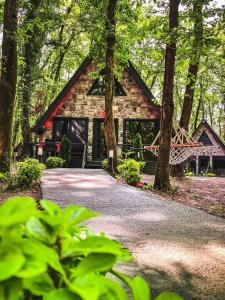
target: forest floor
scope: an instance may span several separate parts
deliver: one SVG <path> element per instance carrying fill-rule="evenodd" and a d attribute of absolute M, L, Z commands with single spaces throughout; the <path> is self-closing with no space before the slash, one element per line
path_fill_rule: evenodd
<path fill-rule="evenodd" d="M 5 200 L 11 197 L 18 196 L 29 196 L 35 198 L 36 200 L 40 200 L 41 198 L 41 194 L 40 187 L 39 183 L 28 189 L 19 189 L 7 190 L 5 184 L 4 186 L 1 182 L 0 185 L 0 204 Z"/>
<path fill-rule="evenodd" d="M 225 178 L 219 177 L 203 177 L 187 177 L 179 179 L 180 178 L 171 178 L 171 182 L 173 189 L 173 191 L 169 193 L 165 193 L 152 190 L 150 191 L 171 200 L 172 200 L 188 206 L 202 210 L 211 214 L 225 218 Z M 143 181 L 147 183 L 153 184 L 154 180 L 154 176 L 148 175 L 144 175 Z"/>

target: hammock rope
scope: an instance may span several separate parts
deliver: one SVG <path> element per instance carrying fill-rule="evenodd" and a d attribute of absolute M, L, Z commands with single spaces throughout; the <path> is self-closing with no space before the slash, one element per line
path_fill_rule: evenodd
<path fill-rule="evenodd" d="M 173 137 L 171 142 L 170 159 L 170 164 L 172 165 L 176 165 L 181 163 L 187 160 L 193 153 L 196 149 L 197 148 L 202 146 L 202 144 L 198 142 L 192 137 L 191 137 L 185 129 L 180 127 L 177 123 L 173 128 L 175 133 L 174 137 Z M 155 156 L 158 156 L 159 149 L 159 145 L 157 145 L 160 136 L 160 132 L 159 132 L 153 142 L 151 146 L 145 146 L 145 149 L 152 152 Z"/>

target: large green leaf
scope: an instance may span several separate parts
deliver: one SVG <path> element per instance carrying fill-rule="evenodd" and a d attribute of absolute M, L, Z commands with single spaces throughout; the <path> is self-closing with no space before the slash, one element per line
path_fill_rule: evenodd
<path fill-rule="evenodd" d="M 85 256 L 92 253 L 105 253 L 112 254 L 118 256 L 122 256 L 125 252 L 122 248 L 122 247 L 119 243 L 102 236 L 90 236 L 85 239 L 81 240 L 67 239 L 63 240 L 62 245 L 62 256 L 65 257 L 76 255 L 85 255 Z"/>
<path fill-rule="evenodd" d="M 172 292 L 164 292 L 160 294 L 155 300 L 182 300 L 184 299 L 180 296 Z"/>
<path fill-rule="evenodd" d="M 36 208 L 36 203 L 34 199 L 30 197 L 12 197 L 14 198 L 10 198 L 6 201 L 0 206 L 0 226 L 5 226 L 3 227 L 10 226 L 16 224 L 25 223 L 31 216 L 35 214 Z"/>
<path fill-rule="evenodd" d="M 73 293 L 67 289 L 65 288 L 61 288 L 63 289 L 58 289 L 51 292 L 44 296 L 44 300 L 82 300 L 79 296 Z"/>
<path fill-rule="evenodd" d="M 116 282 L 109 278 L 108 278 L 101 276 L 101 295 L 99 298 L 99 300 L 127 300 L 129 299 L 127 294 L 123 288 Z"/>
<path fill-rule="evenodd" d="M 99 280 L 99 276 L 98 276 L 94 274 L 86 274 L 88 275 L 83 275 L 79 277 L 78 277 L 74 280 L 69 285 L 70 290 L 74 292 L 80 296 L 83 300 L 98 300 L 100 292 L 100 286 L 101 282 Z"/>
<path fill-rule="evenodd" d="M 115 255 L 103 253 L 92 253 L 85 257 L 72 272 L 74 276 L 81 276 L 89 273 L 96 272 L 105 272 L 111 270 L 114 264 L 116 263 L 117 259 Z"/>
<path fill-rule="evenodd" d="M 36 217 L 31 217 L 29 221 L 27 222 L 26 227 L 27 231 L 31 237 L 33 237 L 48 244 L 54 244 L 57 238 L 57 234 L 55 230 L 47 224 L 40 220 Z"/>
<path fill-rule="evenodd" d="M 63 221 L 67 228 L 71 227 L 89 219 L 101 215 L 87 208 L 74 205 L 70 205 L 64 209 L 63 215 L 64 221 Z"/>
<path fill-rule="evenodd" d="M 45 223 L 46 223 L 52 226 L 59 226 L 62 222 L 62 211 L 60 207 L 58 205 L 51 201 L 47 200 L 41 200 L 40 202 L 41 206 L 43 209 L 43 211 L 40 211 L 39 216 L 39 218 L 45 221 Z"/>
<path fill-rule="evenodd" d="M 7 243 L 1 244 L 0 242 L 0 281 L 2 281 L 7 279 L 13 276 L 21 269 L 25 262 L 25 258 L 21 252 L 18 248 L 10 244 L 5 244 Z"/>
<path fill-rule="evenodd" d="M 144 279 L 139 276 L 137 276 L 132 280 L 131 285 L 131 286 L 133 294 L 134 300 L 150 300 L 150 291 L 149 287 L 147 283 Z"/>
<path fill-rule="evenodd" d="M 38 296 L 42 296 L 54 290 L 54 284 L 50 276 L 46 273 L 45 273 L 38 276 L 30 278 L 27 278 L 23 280 L 23 285 L 24 289 L 28 290 L 34 295 Z"/>
<path fill-rule="evenodd" d="M 40 249 L 35 242 L 34 242 L 30 240 L 25 240 L 20 246 L 24 256 L 25 256 L 26 260 L 25 264 L 23 266 L 16 275 L 18 277 L 24 278 L 33 277 L 41 274 L 45 272 L 47 268 L 47 264 L 45 259 L 42 254 Z"/>

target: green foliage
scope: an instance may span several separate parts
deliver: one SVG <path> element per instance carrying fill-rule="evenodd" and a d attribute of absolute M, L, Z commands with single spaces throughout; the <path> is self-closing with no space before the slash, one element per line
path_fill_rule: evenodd
<path fill-rule="evenodd" d="M 102 167 L 104 170 L 108 170 L 109 166 L 109 164 L 108 159 L 104 159 L 102 162 Z"/>
<path fill-rule="evenodd" d="M 29 158 L 27 159 L 26 159 L 22 162 L 18 162 L 17 165 L 17 173 L 16 178 L 18 186 L 22 187 L 26 187 L 31 185 L 32 183 L 40 178 L 41 174 L 45 168 L 45 166 L 38 161 L 38 160 L 30 158 Z"/>
<path fill-rule="evenodd" d="M 154 184 L 152 183 L 145 183 L 143 186 L 143 190 L 153 190 L 154 188 Z"/>
<path fill-rule="evenodd" d="M 63 158 L 57 157 L 50 157 L 46 160 L 46 164 L 47 168 L 60 168 L 64 166 L 65 164 L 65 160 L 61 159 Z"/>
<path fill-rule="evenodd" d="M 190 172 L 185 173 L 185 176 L 191 177 L 194 176 L 193 172 L 189 171 Z"/>
<path fill-rule="evenodd" d="M 5 173 L 1 173 L 0 171 L 0 182 L 3 182 L 5 179 Z"/>
<path fill-rule="evenodd" d="M 208 164 L 207 173 L 213 173 L 213 169 L 211 164 L 210 163 Z"/>
<path fill-rule="evenodd" d="M 207 172 L 209 173 L 203 173 L 203 176 L 208 177 L 213 177 L 217 176 L 213 173 Z"/>
<path fill-rule="evenodd" d="M 133 144 L 134 148 L 139 149 L 143 149 L 142 137 L 141 136 L 139 133 L 137 133 L 134 139 Z M 141 151 L 135 151 L 135 159 L 138 160 L 143 160 L 143 152 Z"/>
<path fill-rule="evenodd" d="M 60 156 L 65 162 L 66 166 L 68 166 L 70 162 L 71 156 L 71 151 L 72 145 L 70 139 L 64 135 L 63 136 L 61 141 Z"/>
<path fill-rule="evenodd" d="M 98 215 L 98 214 L 86 208 L 74 205 L 67 207 L 63 210 L 56 204 L 48 200 L 40 200 L 41 210 L 37 210 L 35 200 L 30 197 L 16 197 L 6 200 L 0 207 L 0 299 L 16 300 L 20 299 L 69 300 L 98 300 L 102 299 L 119 300 L 150 300 L 150 289 L 144 279 L 139 276 L 132 278 L 113 270 L 117 262 L 131 261 L 131 255 L 121 244 L 102 235 L 96 235 L 80 223 Z M 181 298 L 172 293 L 165 293 L 155 299 L 169 299 L 180 300 Z M 122 284 L 108 276 L 110 272 L 124 283 Z M 132 294 L 132 298 L 128 295 Z"/>
<path fill-rule="evenodd" d="M 123 160 L 121 164 L 117 167 L 118 171 L 120 177 L 125 179 L 129 184 L 134 185 L 141 179 L 141 171 L 143 168 L 145 164 L 144 162 L 139 162 L 133 159 L 125 159 L 127 160 Z"/>

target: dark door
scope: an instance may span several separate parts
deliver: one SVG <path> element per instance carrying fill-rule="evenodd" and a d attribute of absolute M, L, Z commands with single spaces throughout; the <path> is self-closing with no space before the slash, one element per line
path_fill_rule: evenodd
<path fill-rule="evenodd" d="M 81 167 L 82 165 L 83 156 L 88 137 L 88 119 L 78 118 L 56 118 L 54 119 L 53 132 L 53 136 L 54 140 L 59 141 L 61 141 L 63 135 L 65 135 L 71 140 L 72 146 L 71 157 L 71 161 L 70 166 L 73 167 Z"/>
<path fill-rule="evenodd" d="M 105 140 L 104 123 L 104 119 L 99 119 L 94 119 L 93 124 L 93 152 L 92 154 L 93 160 L 102 160 L 106 158 L 107 156 L 107 148 Z M 118 119 L 115 119 L 114 121 L 115 123 L 116 137 L 118 141 Z"/>
<path fill-rule="evenodd" d="M 199 159 L 199 172 L 202 173 L 206 172 L 208 168 L 210 160 L 210 157 L 208 156 L 200 156 Z"/>

